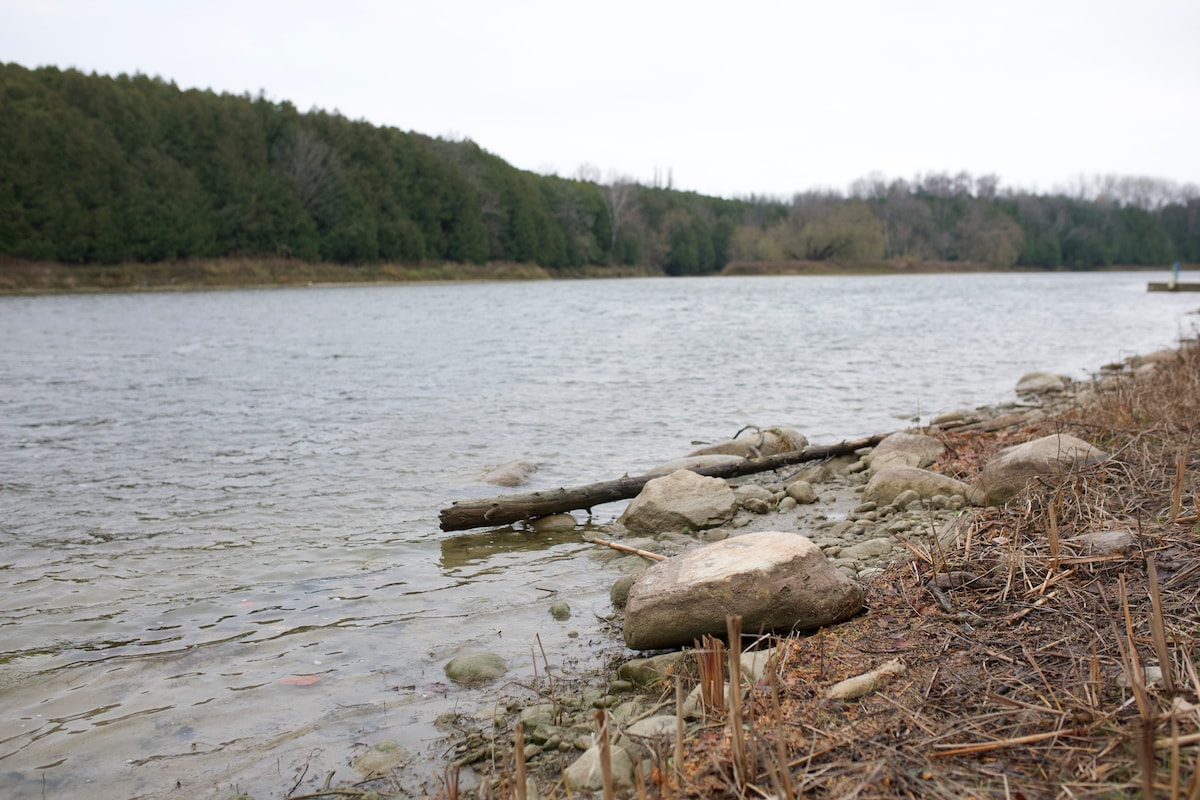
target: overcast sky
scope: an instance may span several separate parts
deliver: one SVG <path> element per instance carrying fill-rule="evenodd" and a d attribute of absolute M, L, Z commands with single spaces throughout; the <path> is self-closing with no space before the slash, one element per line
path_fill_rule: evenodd
<path fill-rule="evenodd" d="M 1005 186 L 1048 191 L 1082 174 L 1143 175 L 1200 184 L 1200 3 L 1195 0 L 990 0 L 818 0 L 721 2 L 462 0 L 312 2 L 308 0 L 0 0 L 0 60 L 30 67 L 49 65 L 105 74 L 142 72 L 193 87 L 292 101 L 301 111 L 318 107 L 354 118 L 443 137 L 468 138 L 520 168 L 574 177 L 582 164 L 647 182 L 670 175 L 676 188 L 723 196 L 779 195 L 826 186 L 842 190 L 872 171 L 906 179 L 932 170 L 998 175 Z"/>

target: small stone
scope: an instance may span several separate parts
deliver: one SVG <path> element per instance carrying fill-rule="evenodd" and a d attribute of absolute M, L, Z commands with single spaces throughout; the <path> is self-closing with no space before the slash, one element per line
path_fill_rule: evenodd
<path fill-rule="evenodd" d="M 529 528 L 535 532 L 543 533 L 567 531 L 572 530 L 576 527 L 577 523 L 572 515 L 565 513 L 560 513 L 536 518 L 529 522 Z"/>
<path fill-rule="evenodd" d="M 610 600 L 614 608 L 619 609 L 625 608 L 627 601 L 630 588 L 636 580 L 636 575 L 624 575 L 615 582 L 610 590 Z"/>
<path fill-rule="evenodd" d="M 613 680 L 608 685 L 609 694 L 625 694 L 633 691 L 634 687 L 633 682 L 626 680 Z"/>
<path fill-rule="evenodd" d="M 798 507 L 797 501 L 793 498 L 789 496 L 785 496 L 778 501 L 777 509 L 781 512 L 788 512 L 792 511 Z"/>
<path fill-rule="evenodd" d="M 785 490 L 786 494 L 798 504 L 810 504 L 817 501 L 818 496 L 810 483 L 803 480 L 797 480 L 788 484 Z"/>
<path fill-rule="evenodd" d="M 560 621 L 565 621 L 571 617 L 571 611 L 569 605 L 564 602 L 557 602 L 550 606 L 549 611 L 554 619 Z"/>
<path fill-rule="evenodd" d="M 495 680 L 507 671 L 507 665 L 502 657 L 494 653 L 481 652 L 463 654 L 456 657 L 446 664 L 444 670 L 448 678 L 456 683 L 465 684 L 485 683 Z"/>
<path fill-rule="evenodd" d="M 580 634 L 577 630 L 571 630 L 567 632 L 568 638 L 578 638 Z"/>
<path fill-rule="evenodd" d="M 741 500 L 740 505 L 745 509 L 753 513 L 763 515 L 771 512 L 771 507 L 768 501 L 755 497 Z"/>

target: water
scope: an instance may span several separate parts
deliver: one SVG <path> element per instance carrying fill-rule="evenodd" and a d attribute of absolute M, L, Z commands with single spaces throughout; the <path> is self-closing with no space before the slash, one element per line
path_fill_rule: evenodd
<path fill-rule="evenodd" d="M 432 758 L 436 713 L 487 696 L 446 685 L 441 666 L 458 651 L 487 648 L 506 655 L 516 681 L 531 678 L 534 634 L 554 667 L 591 666 L 617 643 L 600 623 L 612 579 L 577 533 L 537 536 L 517 531 L 441 534 L 436 512 L 452 500 L 498 493 L 478 480 L 485 468 L 518 458 L 542 465 L 526 489 L 578 484 L 635 473 L 751 424 L 795 427 L 817 443 L 889 430 L 943 410 L 1006 400 L 1021 373 L 1043 369 L 1077 376 L 1126 355 L 1165 347 L 1193 329 L 1198 296 L 1146 294 L 1144 274 L 742 278 L 441 285 L 0 298 L 0 795 L 8 797 L 225 797 L 239 789 L 263 799 L 320 783 L 330 769 L 351 778 L 347 760 L 366 745 L 392 738 Z M 575 609 L 568 623 L 554 622 L 545 608 L 559 598 Z"/>

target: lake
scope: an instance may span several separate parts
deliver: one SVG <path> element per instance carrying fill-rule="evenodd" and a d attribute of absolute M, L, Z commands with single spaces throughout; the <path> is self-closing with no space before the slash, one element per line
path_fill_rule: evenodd
<path fill-rule="evenodd" d="M 491 694 L 448 686 L 441 667 L 461 650 L 490 649 L 507 657 L 514 681 L 532 677 L 534 638 L 557 670 L 591 665 L 622 647 L 602 621 L 613 579 L 578 533 L 537 536 L 521 531 L 442 534 L 436 512 L 454 500 L 502 492 L 479 480 L 487 468 L 519 458 L 540 465 L 523 491 L 604 480 L 638 472 L 750 425 L 795 427 L 817 443 L 897 429 L 950 409 L 1009 401 L 1020 374 L 1041 369 L 1083 378 L 1104 363 L 1171 345 L 1196 331 L 1198 296 L 1147 293 L 1145 272 L 846 277 L 769 277 L 413 285 L 0 298 L 0 709 L 0 795 L 7 797 L 226 797 L 237 791 L 278 798 L 294 785 L 319 788 L 329 770 L 350 779 L 349 759 L 367 745 L 391 739 L 437 763 L 436 714 L 486 701 Z M 569 602 L 574 616 L 558 623 L 546 611 L 555 599 Z M 595 509 L 599 523 L 619 514 L 618 504 Z"/>

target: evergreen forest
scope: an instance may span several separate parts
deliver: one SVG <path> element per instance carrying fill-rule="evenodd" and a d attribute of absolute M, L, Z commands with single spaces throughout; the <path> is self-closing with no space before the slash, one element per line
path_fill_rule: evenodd
<path fill-rule="evenodd" d="M 809 191 L 789 198 L 749 196 L 734 199 L 703 196 L 582 168 L 571 178 L 518 170 L 469 140 L 453 141 L 352 120 L 323 110 L 299 111 L 289 102 L 179 88 L 171 82 L 139 74 L 113 77 L 0 63 L 0 255 L 75 265 L 165 261 L 188 258 L 265 257 L 349 265 L 434 262 L 535 264 L 550 269 L 635 267 L 674 275 L 718 272 L 728 265 L 795 261 L 865 264 L 890 261 L 957 262 L 1000 267 L 1087 269 L 1200 262 L 1200 187 L 1145 177 L 1082 177 L 1072 188 L 1041 195 L 1002 187 L 995 176 L 930 174 L 906 180 L 873 175 L 855 182 L 848 191 Z"/>

